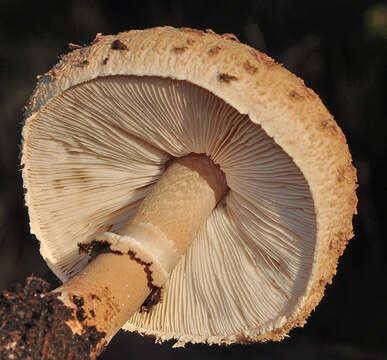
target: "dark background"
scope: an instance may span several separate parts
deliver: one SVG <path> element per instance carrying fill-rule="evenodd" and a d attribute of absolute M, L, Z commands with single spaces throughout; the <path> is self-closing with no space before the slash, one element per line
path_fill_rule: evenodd
<path fill-rule="evenodd" d="M 267 53 L 303 79 L 319 94 L 345 133 L 358 171 L 359 183 L 359 215 L 354 218 L 355 234 L 339 264 L 339 271 L 332 286 L 328 287 L 324 298 L 303 329 L 293 330 L 288 339 L 281 343 L 208 347 L 203 345 L 187 345 L 185 349 L 171 349 L 171 343 L 158 345 L 151 339 L 128 333 L 117 335 L 101 360 L 149 357 L 180 359 L 209 358 L 310 359 L 387 359 L 387 337 L 385 329 L 387 321 L 386 251 L 385 206 L 387 202 L 387 177 L 383 169 L 386 158 L 387 10 L 386 1 L 293 1 L 289 0 L 211 1 L 101 1 L 95 0 L 45 1 L 0 0 L 0 290 L 17 281 L 22 281 L 32 273 L 46 278 L 55 286 L 57 282 L 40 257 L 36 240 L 29 233 L 27 212 L 24 205 L 19 163 L 19 149 L 23 107 L 36 83 L 36 75 L 44 73 L 57 62 L 59 55 L 68 52 L 68 42 L 84 45 L 91 42 L 96 33 L 110 34 L 130 29 L 138 29 L 161 25 L 185 26 L 203 29 L 210 28 L 219 33 L 234 33 L 241 40 Z"/>

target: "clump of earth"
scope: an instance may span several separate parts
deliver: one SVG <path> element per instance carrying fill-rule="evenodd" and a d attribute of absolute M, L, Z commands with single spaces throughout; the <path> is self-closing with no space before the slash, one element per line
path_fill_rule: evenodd
<path fill-rule="evenodd" d="M 73 334 L 66 322 L 76 316 L 73 310 L 65 306 L 58 297 L 59 293 L 49 293 L 50 284 L 39 278 L 29 276 L 24 287 L 19 284 L 10 289 L 0 292 L 0 360 L 52 360 L 56 359 L 71 360 L 78 360 L 90 358 L 94 350 L 105 334 L 96 330 L 95 326 L 85 326 L 82 335 Z"/>

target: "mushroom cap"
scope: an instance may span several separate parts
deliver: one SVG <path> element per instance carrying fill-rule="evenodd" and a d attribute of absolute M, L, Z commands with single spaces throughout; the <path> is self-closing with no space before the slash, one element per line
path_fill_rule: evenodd
<path fill-rule="evenodd" d="M 323 295 L 326 284 L 331 282 L 339 258 L 352 235 L 352 218 L 356 211 L 356 174 L 344 135 L 318 96 L 298 78 L 266 55 L 240 42 L 232 34 L 218 35 L 209 30 L 205 32 L 186 28 L 159 27 L 145 30 L 134 30 L 111 36 L 97 35 L 92 44 L 65 55 L 58 64 L 41 78 L 26 108 L 22 162 L 27 205 L 29 209 L 31 230 L 41 242 L 41 253 L 53 271 L 64 281 L 87 265 L 88 255 L 78 254 L 78 243 L 91 241 L 104 231 L 117 232 L 162 173 L 168 160 L 193 152 L 206 153 L 224 171 L 230 192 L 214 211 L 188 251 L 173 270 L 162 300 L 150 313 L 136 313 L 123 328 L 155 336 L 159 340 L 177 339 L 179 345 L 188 342 L 226 343 L 273 340 L 281 340 L 294 326 L 302 326 Z"/>

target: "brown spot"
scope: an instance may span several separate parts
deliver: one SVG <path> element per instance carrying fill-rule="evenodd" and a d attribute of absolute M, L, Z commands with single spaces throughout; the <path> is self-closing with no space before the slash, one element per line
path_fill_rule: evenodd
<path fill-rule="evenodd" d="M 69 43 L 68 46 L 69 50 L 74 50 L 82 48 L 82 46 L 72 43 Z"/>
<path fill-rule="evenodd" d="M 179 30 L 183 32 L 190 33 L 192 33 L 202 36 L 204 35 L 204 32 L 199 30 L 186 27 L 181 27 Z"/>
<path fill-rule="evenodd" d="M 244 68 L 248 73 L 253 75 L 254 74 L 258 71 L 258 68 L 250 64 L 251 63 L 247 60 L 246 60 L 243 65 Z"/>
<path fill-rule="evenodd" d="M 217 46 L 216 46 L 212 48 L 208 51 L 208 54 L 211 56 L 218 54 L 221 49 L 221 47 Z"/>
<path fill-rule="evenodd" d="M 106 65 L 109 59 L 110 58 L 106 57 L 104 58 L 102 63 L 104 64 L 102 65 Z"/>
<path fill-rule="evenodd" d="M 172 50 L 177 54 L 181 54 L 186 50 L 189 48 L 187 46 L 183 46 L 181 47 L 174 47 Z"/>
<path fill-rule="evenodd" d="M 101 301 L 101 300 L 96 294 L 92 294 L 91 297 L 94 301 L 95 300 Z"/>
<path fill-rule="evenodd" d="M 230 82 L 238 79 L 237 77 L 226 73 L 219 73 L 218 76 L 219 81 L 225 82 L 226 83 L 230 83 Z"/>
<path fill-rule="evenodd" d="M 289 97 L 293 100 L 297 100 L 295 101 L 302 99 L 303 97 L 302 95 L 293 90 L 289 93 Z"/>
<path fill-rule="evenodd" d="M 55 179 L 53 183 L 54 189 L 55 189 L 59 190 L 64 188 L 64 184 L 63 186 L 62 181 L 61 179 Z"/>
<path fill-rule="evenodd" d="M 73 177 L 81 181 L 86 183 L 91 181 L 91 179 L 88 175 L 86 170 L 79 168 L 75 168 L 71 171 L 73 172 Z"/>
<path fill-rule="evenodd" d="M 128 50 L 128 48 L 123 42 L 118 39 L 114 41 L 113 42 L 111 46 L 112 49 L 115 50 Z"/>
<path fill-rule="evenodd" d="M 239 42 L 240 42 L 236 35 L 229 33 L 224 33 L 226 34 L 222 34 L 221 37 L 225 39 L 234 41 Z"/>
<path fill-rule="evenodd" d="M 93 318 L 95 318 L 96 315 L 95 314 L 94 310 L 90 310 L 90 313 Z"/>
<path fill-rule="evenodd" d="M 193 45 L 195 42 L 196 41 L 190 38 L 188 39 L 187 40 L 187 44 L 189 45 Z"/>

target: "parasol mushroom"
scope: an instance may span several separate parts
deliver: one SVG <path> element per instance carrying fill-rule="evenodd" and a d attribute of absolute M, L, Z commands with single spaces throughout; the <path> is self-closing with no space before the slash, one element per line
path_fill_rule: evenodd
<path fill-rule="evenodd" d="M 63 302 L 79 315 L 67 323 L 76 334 L 86 325 L 95 327 L 105 335 L 94 351 L 98 354 L 120 328 L 154 336 L 158 342 L 175 338 L 177 346 L 190 342 L 215 344 L 272 340 L 281 340 L 294 326 L 301 326 L 322 297 L 326 285 L 335 273 L 338 259 L 352 235 L 352 217 L 356 210 L 356 175 L 344 135 L 317 95 L 299 79 L 267 56 L 238 41 L 235 36 L 182 28 L 161 27 L 109 36 L 98 35 L 90 46 L 79 48 L 64 56 L 56 66 L 42 77 L 26 109 L 22 163 L 31 230 L 39 240 L 42 257 L 64 284 L 56 290 Z"/>

